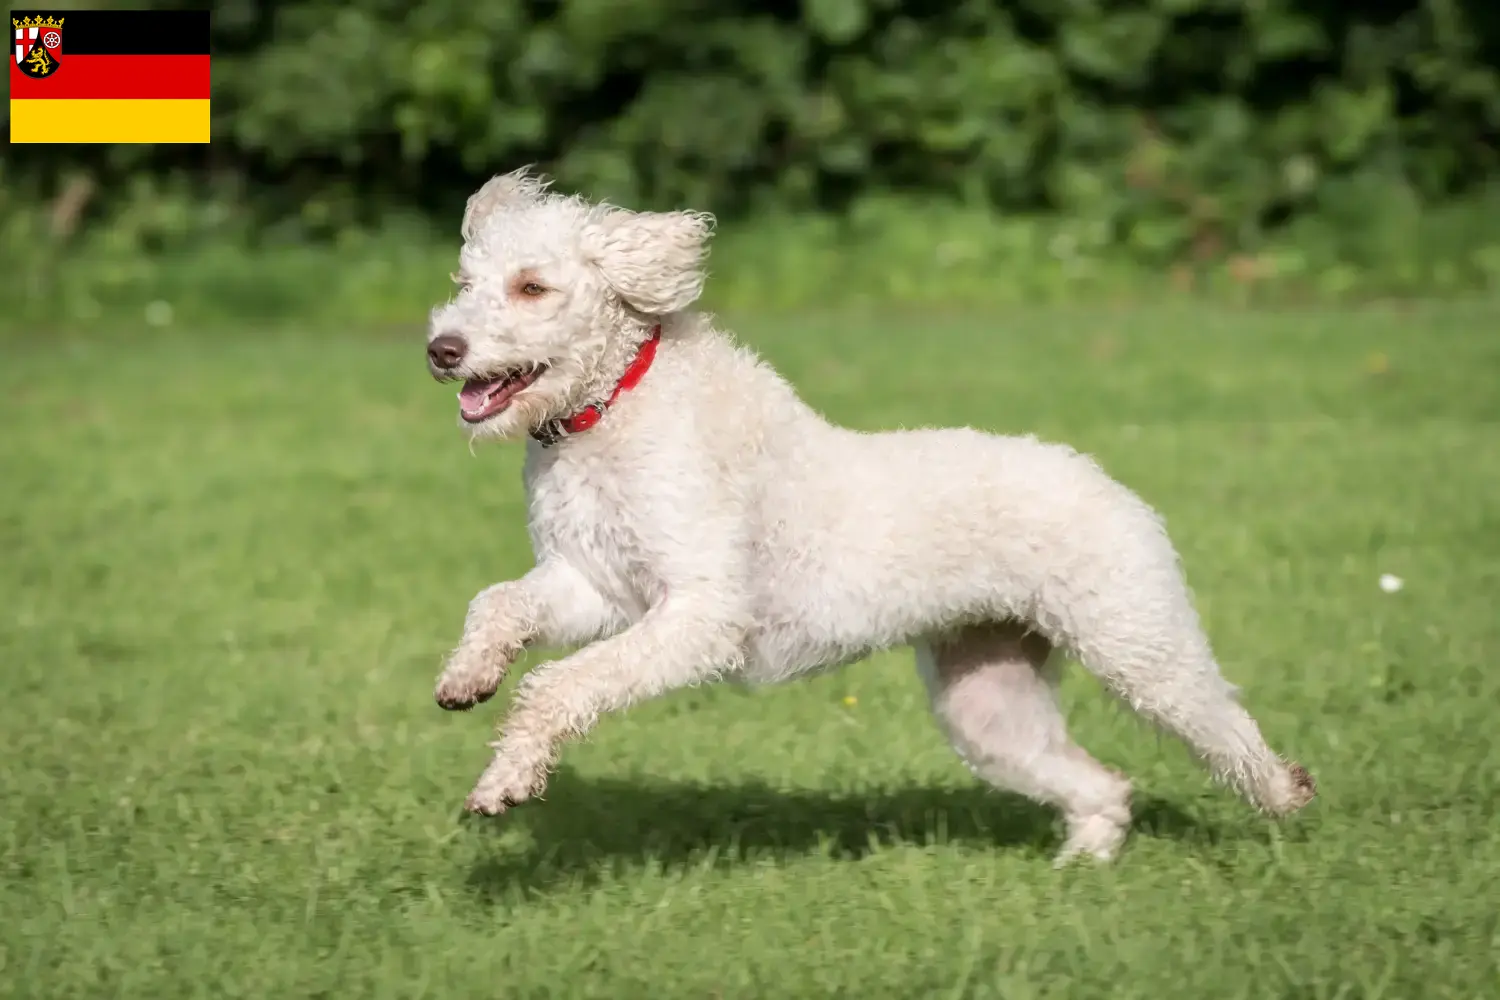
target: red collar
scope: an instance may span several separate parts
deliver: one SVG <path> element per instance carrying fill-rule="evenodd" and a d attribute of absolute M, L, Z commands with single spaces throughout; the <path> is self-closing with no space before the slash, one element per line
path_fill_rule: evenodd
<path fill-rule="evenodd" d="M 648 339 L 639 345 L 637 352 L 608 398 L 601 402 L 589 404 L 581 410 L 565 418 L 553 419 L 532 432 L 532 436 L 545 447 L 549 447 L 564 437 L 590 429 L 598 423 L 607 408 L 614 404 L 622 393 L 636 387 L 640 382 L 653 362 L 660 339 L 661 329 L 659 324 L 652 329 Z"/>

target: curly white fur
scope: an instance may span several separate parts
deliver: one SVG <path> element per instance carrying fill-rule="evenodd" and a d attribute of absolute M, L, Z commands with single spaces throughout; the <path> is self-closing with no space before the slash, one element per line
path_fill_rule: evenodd
<path fill-rule="evenodd" d="M 842 664 L 889 646 L 912 643 L 939 723 L 976 775 L 1062 809 L 1070 831 L 1061 856 L 1112 857 L 1128 827 L 1130 785 L 1070 741 L 1055 699 L 1049 652 L 1066 648 L 1138 713 L 1186 741 L 1212 772 L 1265 812 L 1284 816 L 1313 798 L 1312 778 L 1274 754 L 1216 666 L 1162 523 L 1149 507 L 1084 456 L 1064 446 L 959 428 L 865 434 L 829 424 L 768 366 L 689 308 L 700 293 L 710 218 L 697 213 L 637 213 L 556 195 L 523 170 L 491 180 L 471 199 L 464 220 L 458 296 L 433 312 L 429 338 L 459 337 L 467 350 L 460 365 L 432 370 L 441 379 L 478 379 L 543 364 L 542 375 L 496 415 L 465 426 L 473 438 L 517 438 L 608 394 L 654 325 L 663 331 L 657 358 L 639 387 L 622 395 L 597 426 L 548 448 L 529 440 L 524 474 L 536 567 L 520 579 L 494 585 L 472 600 L 462 637 L 436 687 L 443 707 L 468 708 L 492 696 L 514 658 L 530 644 L 583 647 L 526 675 L 467 808 L 492 815 L 541 792 L 561 743 L 588 730 L 602 714 L 673 689 L 728 675 L 752 682 L 776 682 Z"/>

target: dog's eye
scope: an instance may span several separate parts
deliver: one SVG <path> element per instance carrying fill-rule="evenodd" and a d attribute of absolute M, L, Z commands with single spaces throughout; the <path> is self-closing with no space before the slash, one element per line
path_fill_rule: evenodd
<path fill-rule="evenodd" d="M 510 277 L 507 293 L 511 298 L 526 298 L 535 299 L 540 298 L 548 294 L 550 290 L 541 280 L 536 271 L 530 268 L 526 268 L 518 271 Z"/>

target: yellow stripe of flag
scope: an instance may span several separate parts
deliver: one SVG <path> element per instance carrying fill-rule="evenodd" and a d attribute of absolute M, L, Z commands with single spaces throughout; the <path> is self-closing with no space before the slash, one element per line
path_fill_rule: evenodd
<path fill-rule="evenodd" d="M 11 100 L 10 105 L 10 142 L 15 143 L 205 143 L 210 141 L 210 102 L 205 100 L 149 99 L 80 99 L 76 100 Z"/>

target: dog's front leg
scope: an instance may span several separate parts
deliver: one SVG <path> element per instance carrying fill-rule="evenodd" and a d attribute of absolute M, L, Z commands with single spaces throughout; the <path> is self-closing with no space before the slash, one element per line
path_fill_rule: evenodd
<path fill-rule="evenodd" d="M 623 626 L 623 619 L 575 568 L 558 558 L 545 559 L 521 579 L 494 584 L 477 595 L 469 604 L 462 639 L 450 655 L 434 691 L 439 706 L 449 710 L 466 710 L 493 697 L 510 665 L 527 645 L 559 646 L 585 642 Z"/>
<path fill-rule="evenodd" d="M 465 803 L 471 812 L 493 815 L 541 793 L 563 740 L 585 734 L 602 714 L 677 688 L 702 682 L 732 667 L 741 656 L 744 633 L 742 617 L 710 601 L 674 594 L 625 631 L 530 672 L 518 685 L 511 712 L 501 725 L 502 736 L 492 745 L 496 755 Z"/>

